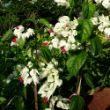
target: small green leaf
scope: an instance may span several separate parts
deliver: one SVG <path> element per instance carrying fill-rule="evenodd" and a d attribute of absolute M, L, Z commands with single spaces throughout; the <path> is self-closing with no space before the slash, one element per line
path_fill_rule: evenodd
<path fill-rule="evenodd" d="M 41 48 L 42 56 L 49 61 L 51 60 L 51 54 L 50 50 L 46 47 L 43 47 Z"/>
<path fill-rule="evenodd" d="M 0 104 L 3 104 L 6 100 L 6 98 L 2 97 L 0 97 Z"/>
<path fill-rule="evenodd" d="M 68 72 L 69 70 L 69 76 L 68 74 L 67 79 L 71 79 L 71 77 L 76 76 L 81 68 L 84 64 L 86 61 L 87 57 L 87 53 L 86 52 L 82 52 L 79 54 L 69 58 L 66 64 L 67 66 Z"/>
<path fill-rule="evenodd" d="M 44 26 L 48 26 L 46 27 L 50 28 L 50 24 L 46 19 L 42 18 L 37 20 L 39 21 L 38 22 L 44 25 Z"/>
<path fill-rule="evenodd" d="M 81 38 L 81 42 L 83 42 L 87 41 L 90 37 L 93 29 L 93 25 L 91 21 L 89 20 L 83 20 L 81 24 L 81 34 L 80 32 Z"/>
<path fill-rule="evenodd" d="M 20 48 L 22 49 L 25 43 L 25 39 L 21 38 L 17 41 L 17 42 Z"/>
<path fill-rule="evenodd" d="M 84 110 L 85 101 L 84 101 L 83 97 L 79 96 L 73 96 L 70 103 L 70 109 L 68 110 Z"/>
<path fill-rule="evenodd" d="M 102 46 L 100 38 L 97 36 L 95 37 L 91 40 L 91 50 L 94 55 L 95 55 L 99 54 L 102 50 Z"/>
<path fill-rule="evenodd" d="M 94 14 L 96 10 L 96 8 L 95 4 L 94 4 L 91 2 L 87 3 L 89 2 L 84 2 L 82 6 L 82 9 L 83 15 L 85 18 L 89 18 L 93 17 Z"/>
<path fill-rule="evenodd" d="M 94 88 L 94 84 L 93 83 L 92 78 L 87 72 L 85 75 L 84 73 L 84 78 L 86 82 L 86 83 L 89 87 Z"/>

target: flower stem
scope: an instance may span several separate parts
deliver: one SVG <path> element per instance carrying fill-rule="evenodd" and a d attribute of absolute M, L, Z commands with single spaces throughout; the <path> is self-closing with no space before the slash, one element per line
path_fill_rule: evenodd
<path fill-rule="evenodd" d="M 37 94 L 38 96 L 37 91 L 37 83 L 34 87 L 34 94 L 35 106 L 35 110 L 38 110 L 38 101 Z"/>

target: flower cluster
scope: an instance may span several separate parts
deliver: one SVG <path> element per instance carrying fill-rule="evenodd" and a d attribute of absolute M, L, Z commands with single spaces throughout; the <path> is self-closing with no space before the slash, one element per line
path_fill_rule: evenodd
<path fill-rule="evenodd" d="M 92 19 L 92 23 L 97 26 L 98 26 L 98 30 L 101 32 L 104 32 L 105 36 L 109 37 L 110 35 L 110 23 L 109 16 L 100 15 L 102 16 L 93 17 Z"/>
<path fill-rule="evenodd" d="M 44 63 L 40 63 L 40 65 L 42 69 L 42 71 L 40 77 L 41 79 L 48 78 L 46 80 L 40 88 L 38 92 L 38 94 L 41 94 L 41 97 L 44 98 L 49 99 L 52 94 L 53 96 L 54 91 L 55 93 L 56 88 L 61 86 L 62 82 L 61 78 L 60 80 L 59 77 L 59 70 L 57 69 L 56 68 L 58 64 L 58 62 L 54 59 L 52 59 L 52 61 L 46 64 Z"/>
<path fill-rule="evenodd" d="M 27 38 L 29 38 L 29 37 L 34 35 L 35 34 L 33 29 L 29 28 L 25 31 L 27 32 L 24 32 L 25 30 L 23 26 L 21 25 L 18 26 L 14 28 L 14 33 L 13 31 L 14 37 L 12 38 L 11 45 L 11 46 L 16 45 L 18 45 L 18 43 L 21 39 L 24 40 Z"/>
<path fill-rule="evenodd" d="M 64 110 L 68 110 L 69 108 L 69 100 L 67 98 L 63 98 L 60 96 L 52 96 L 50 100 L 49 107 L 49 108 L 44 109 L 47 110 L 54 110 L 55 104 L 57 108 L 60 108 Z"/>
<path fill-rule="evenodd" d="M 73 50 L 77 48 L 80 44 L 80 43 L 76 41 L 75 36 L 77 35 L 77 31 L 76 29 L 78 25 L 78 20 L 76 19 L 75 18 L 72 22 L 68 16 L 63 16 L 59 18 L 58 21 L 53 28 L 51 32 L 50 30 L 50 35 L 52 38 L 51 43 L 50 41 L 49 47 L 50 49 L 55 48 L 56 48 L 60 49 L 62 53 L 65 53 L 69 50 Z"/>
<path fill-rule="evenodd" d="M 103 7 L 107 9 L 110 9 L 110 0 L 96 0 L 94 1 L 98 4 L 102 4 Z"/>
<path fill-rule="evenodd" d="M 37 69 L 33 68 L 33 66 L 32 62 L 28 62 L 28 64 L 26 66 L 22 65 L 17 65 L 17 68 L 20 74 L 19 75 L 18 80 L 24 84 L 24 86 L 28 86 L 27 85 L 32 83 L 33 82 L 35 86 L 38 82 L 39 84 L 39 73 Z"/>
<path fill-rule="evenodd" d="M 70 6 L 69 1 L 70 0 L 54 0 L 54 2 L 56 2 L 58 6 L 64 6 L 69 7 Z"/>

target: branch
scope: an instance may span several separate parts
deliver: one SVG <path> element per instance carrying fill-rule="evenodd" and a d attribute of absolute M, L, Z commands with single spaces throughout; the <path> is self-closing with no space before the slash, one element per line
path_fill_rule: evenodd
<path fill-rule="evenodd" d="M 35 106 L 35 110 L 38 110 L 38 101 L 37 94 L 38 96 L 37 91 L 37 83 L 34 87 L 34 94 Z"/>

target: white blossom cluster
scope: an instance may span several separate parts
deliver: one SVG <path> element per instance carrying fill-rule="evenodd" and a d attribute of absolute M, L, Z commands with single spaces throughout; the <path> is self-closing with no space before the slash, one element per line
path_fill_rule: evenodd
<path fill-rule="evenodd" d="M 18 80 L 22 82 L 24 85 L 24 86 L 28 86 L 27 85 L 32 83 L 33 81 L 34 85 L 35 85 L 39 83 L 39 73 L 37 69 L 31 67 L 33 66 L 32 62 L 28 62 L 28 63 L 25 67 L 24 65 L 22 66 L 23 65 L 18 65 L 17 67 L 20 73 L 20 77 L 19 75 Z"/>
<path fill-rule="evenodd" d="M 70 6 L 69 1 L 70 0 L 54 0 L 54 2 L 56 2 L 58 6 L 64 6 L 69 7 Z"/>
<path fill-rule="evenodd" d="M 25 31 L 24 26 L 20 25 L 14 28 L 14 30 L 13 35 L 14 33 L 14 38 L 12 39 L 11 46 L 16 45 L 17 45 L 17 42 L 22 39 L 25 40 L 25 39 L 30 37 L 31 36 L 35 34 L 33 29 L 29 28 Z"/>
<path fill-rule="evenodd" d="M 78 20 L 76 19 L 75 18 L 72 22 L 68 16 L 63 16 L 59 18 L 57 23 L 55 25 L 50 33 L 50 35 L 52 38 L 51 43 L 50 41 L 49 47 L 50 49 L 55 48 L 57 48 L 61 50 L 61 52 L 65 53 L 66 52 L 69 50 L 74 49 L 76 49 L 79 45 L 79 44 L 75 39 L 76 34 L 77 36 L 77 32 L 76 28 L 78 25 Z"/>
<path fill-rule="evenodd" d="M 49 107 L 49 108 L 44 109 L 47 110 L 56 110 L 54 108 L 56 103 L 56 107 L 60 108 L 64 110 L 69 110 L 69 102 L 67 98 L 63 98 L 60 96 L 52 96 L 50 100 Z"/>
<path fill-rule="evenodd" d="M 104 32 L 105 36 L 108 37 L 110 36 L 110 23 L 109 16 L 100 15 L 102 16 L 93 17 L 91 20 L 93 24 L 94 25 L 98 26 L 98 30 L 101 32 Z"/>
<path fill-rule="evenodd" d="M 94 1 L 98 4 L 102 4 L 103 7 L 107 9 L 110 9 L 110 0 L 96 0 Z"/>
<path fill-rule="evenodd" d="M 63 80 L 59 79 L 59 71 L 60 70 L 56 69 L 56 67 L 58 64 L 58 62 L 54 59 L 52 59 L 52 61 L 46 64 L 42 63 L 40 64 L 42 69 L 41 76 L 40 74 L 41 79 L 48 78 L 46 80 L 40 88 L 38 92 L 39 95 L 40 93 L 42 98 L 46 97 L 47 99 L 51 98 L 49 97 L 52 96 L 56 89 L 56 88 L 61 86 L 62 85 L 62 81 Z"/>

